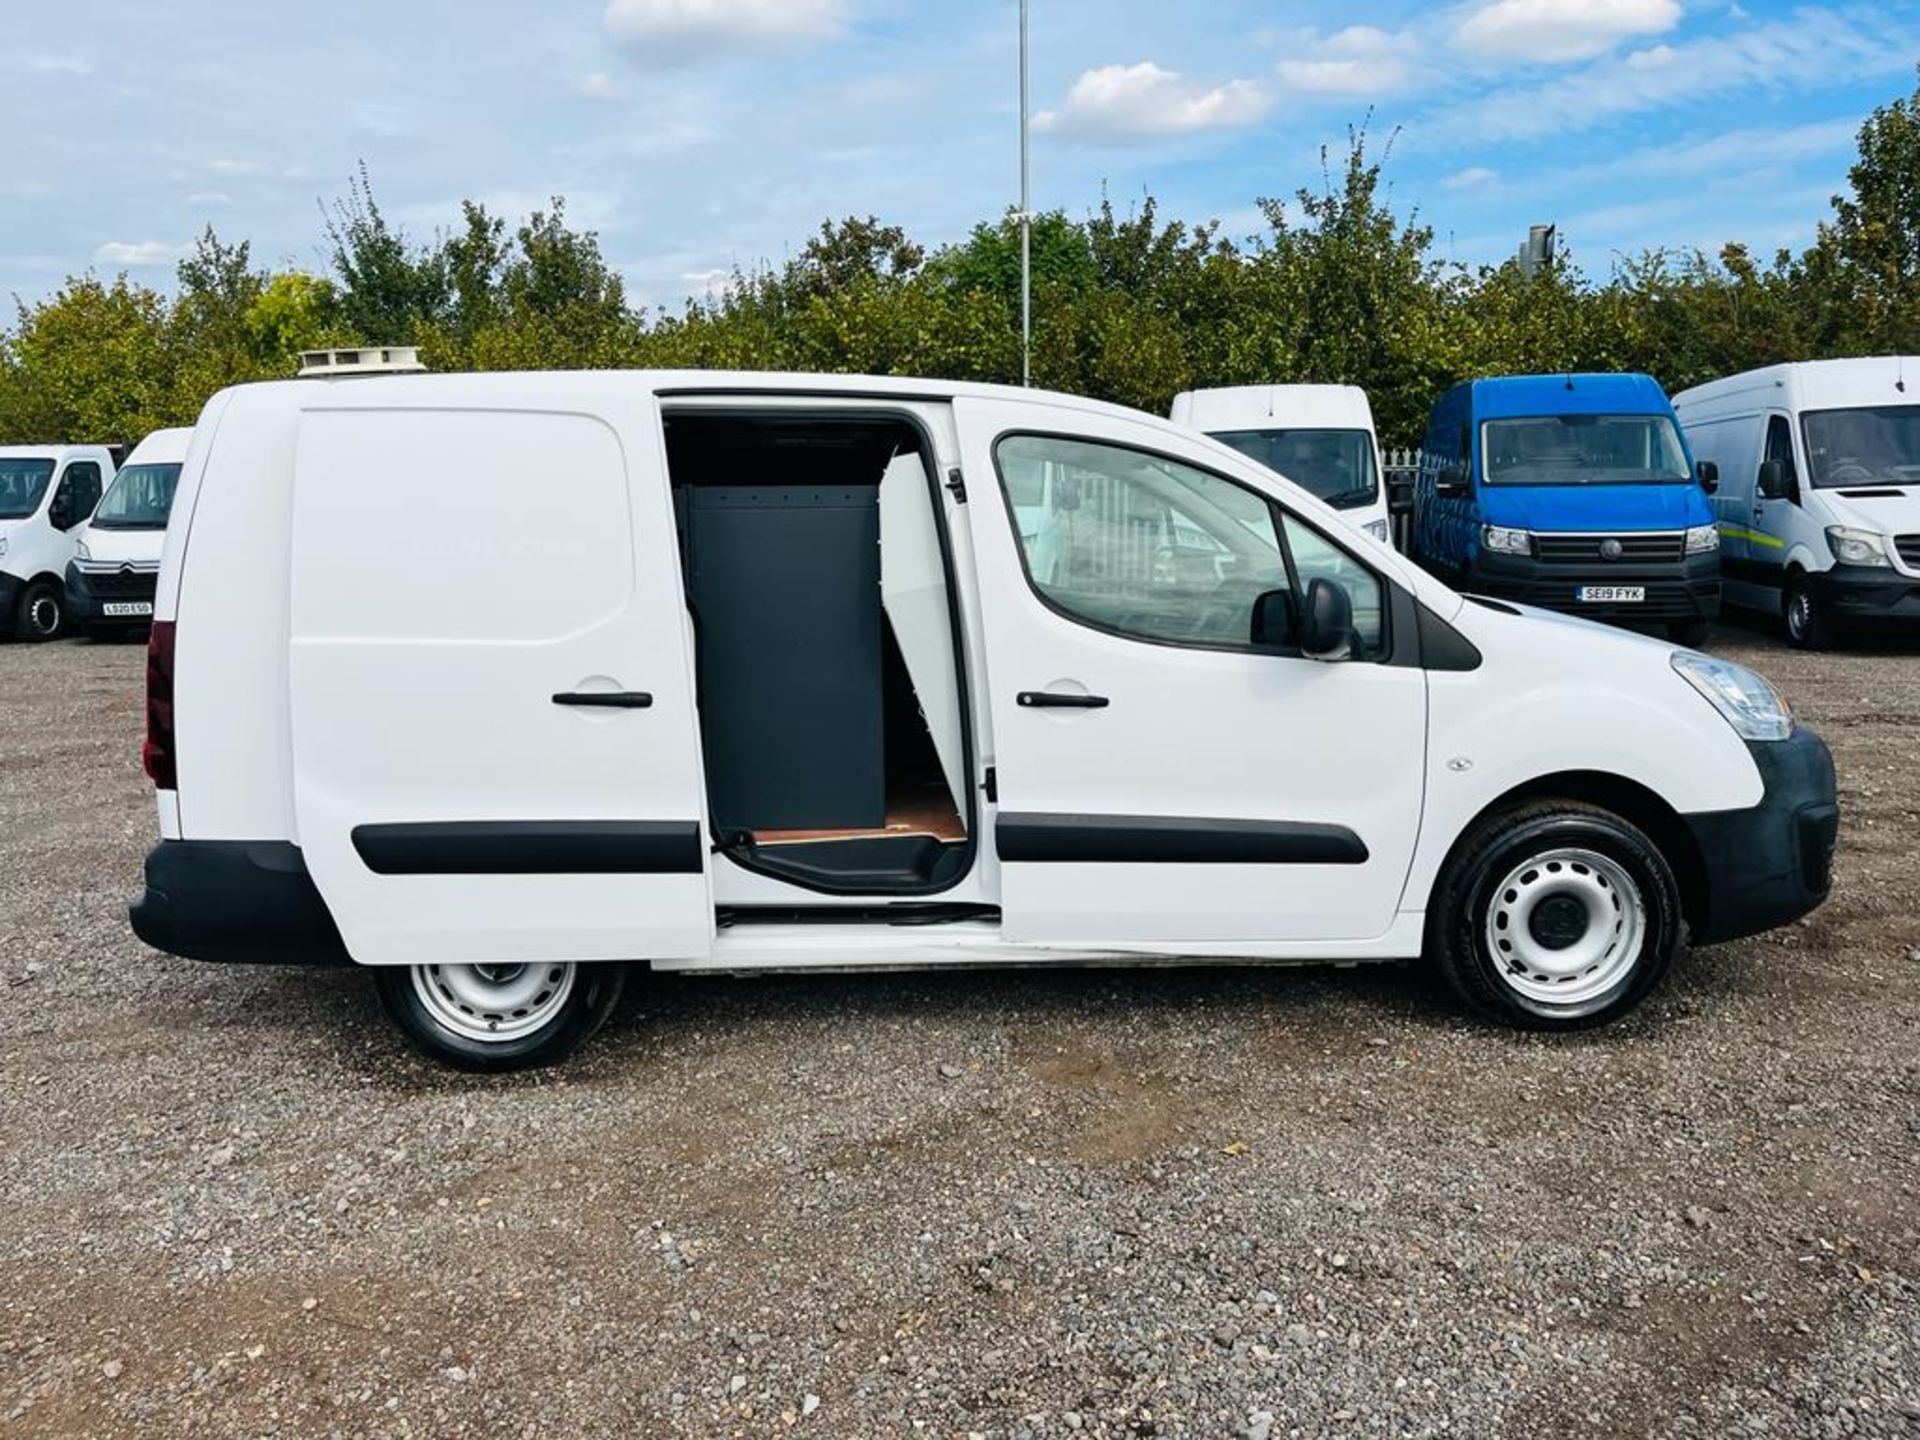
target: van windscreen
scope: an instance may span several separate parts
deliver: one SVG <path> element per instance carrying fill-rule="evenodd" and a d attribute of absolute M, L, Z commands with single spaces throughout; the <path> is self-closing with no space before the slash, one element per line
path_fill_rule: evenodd
<path fill-rule="evenodd" d="M 166 525 L 181 468 L 179 463 L 132 465 L 120 471 L 95 510 L 90 523 L 100 529 L 163 529 Z"/>
<path fill-rule="evenodd" d="M 1920 405 L 1897 405 L 1808 412 L 1803 418 L 1804 437 L 1812 482 L 1816 487 L 1880 484 L 1902 485 L 1920 483 Z"/>
<path fill-rule="evenodd" d="M 1214 432 L 1214 438 L 1279 473 L 1335 508 L 1353 508 L 1371 503 L 1378 495 L 1372 437 L 1364 430 L 1343 429 L 1287 428 Z"/>
<path fill-rule="evenodd" d="M 54 460 L 46 458 L 14 458 L 0 457 L 0 519 L 22 519 L 35 513 L 45 493 L 54 469 Z"/>
<path fill-rule="evenodd" d="M 1544 485 L 1686 483 L 1692 479 L 1674 422 L 1665 415 L 1572 414 L 1487 420 L 1483 428 L 1482 474 L 1489 485 Z"/>

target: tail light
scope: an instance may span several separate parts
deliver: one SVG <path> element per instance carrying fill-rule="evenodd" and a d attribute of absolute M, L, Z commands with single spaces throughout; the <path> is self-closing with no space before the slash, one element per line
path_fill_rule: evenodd
<path fill-rule="evenodd" d="M 147 732 L 142 754 L 145 771 L 159 790 L 177 790 L 174 726 L 174 672 L 175 622 L 156 621 L 151 625 L 146 672 L 147 696 L 146 700 Z"/>

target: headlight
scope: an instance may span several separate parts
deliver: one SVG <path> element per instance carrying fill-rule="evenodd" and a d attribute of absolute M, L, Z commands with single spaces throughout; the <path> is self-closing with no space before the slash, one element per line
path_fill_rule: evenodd
<path fill-rule="evenodd" d="M 1685 533 L 1685 553 L 1691 555 L 1715 551 L 1720 548 L 1720 534 L 1716 525 L 1710 524 L 1689 528 Z"/>
<path fill-rule="evenodd" d="M 1384 543 L 1388 540 L 1388 521 L 1376 518 L 1365 522 L 1363 527 L 1370 535 Z"/>
<path fill-rule="evenodd" d="M 92 560 L 90 550 L 84 539 L 75 541 L 75 557 L 82 560 Z"/>
<path fill-rule="evenodd" d="M 1843 564 L 1885 567 L 1890 565 L 1882 537 L 1874 533 L 1841 526 L 1833 526 L 1826 529 L 1827 542 L 1836 560 Z"/>
<path fill-rule="evenodd" d="M 1776 741 L 1788 739 L 1795 729 L 1792 713 L 1784 700 L 1764 678 L 1742 666 L 1695 652 L 1677 649 L 1670 657 L 1674 670 L 1711 703 L 1743 739 L 1754 741 Z"/>
<path fill-rule="evenodd" d="M 1482 544 L 1485 549 L 1501 553 L 1526 555 L 1531 553 L 1531 533 L 1527 530 L 1488 525 L 1482 527 Z"/>

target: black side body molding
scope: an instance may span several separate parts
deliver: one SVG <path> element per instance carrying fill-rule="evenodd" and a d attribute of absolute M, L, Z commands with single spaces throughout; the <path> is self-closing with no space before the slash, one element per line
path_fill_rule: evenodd
<path fill-rule="evenodd" d="M 145 891 L 128 911 L 134 933 L 149 946 L 178 956 L 205 961 L 329 965 L 352 964 L 338 930 L 308 872 L 300 848 L 284 841 L 161 841 L 145 861 Z"/>
<path fill-rule="evenodd" d="M 702 827 L 699 821 L 592 821 L 437 822 L 360 825 L 350 833 L 356 851 L 371 870 L 381 875 L 472 874 L 700 874 L 704 865 Z"/>
<path fill-rule="evenodd" d="M 1364 864 L 1370 855 L 1359 835 L 1344 826 L 1301 822 L 1208 818 L 1001 812 L 995 828 L 997 854 L 1003 862 L 1048 863 L 1253 864 Z"/>

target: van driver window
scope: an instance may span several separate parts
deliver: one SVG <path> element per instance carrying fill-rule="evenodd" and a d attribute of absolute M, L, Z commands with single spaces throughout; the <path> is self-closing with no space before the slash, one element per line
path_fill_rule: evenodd
<path fill-rule="evenodd" d="M 1166 458 L 1117 446 L 1042 436 L 1009 436 L 997 446 L 996 455 L 1028 575 L 1038 592 L 1057 609 L 1102 628 L 1148 639 L 1212 646 L 1249 647 L 1253 606 L 1258 595 L 1290 584 L 1268 499 L 1228 480 Z"/>

